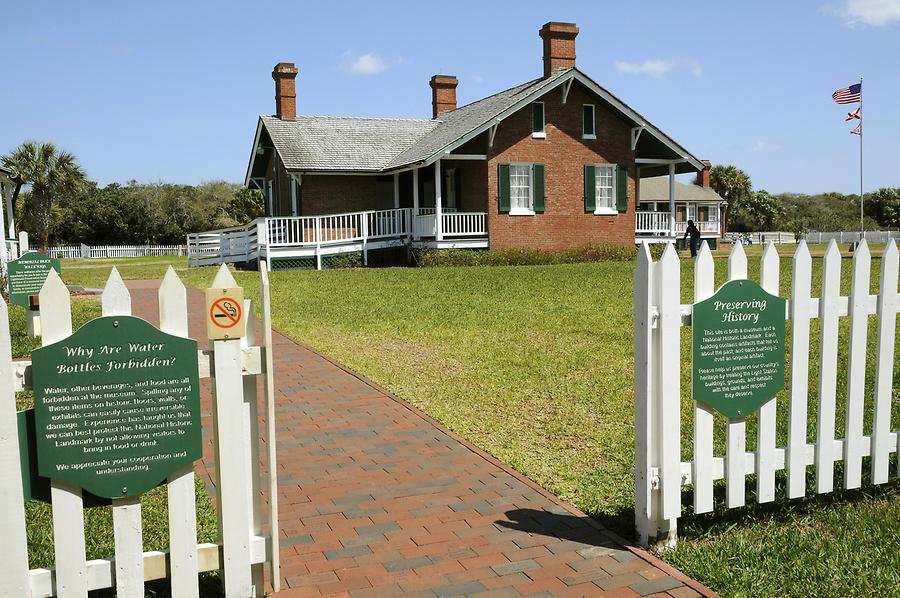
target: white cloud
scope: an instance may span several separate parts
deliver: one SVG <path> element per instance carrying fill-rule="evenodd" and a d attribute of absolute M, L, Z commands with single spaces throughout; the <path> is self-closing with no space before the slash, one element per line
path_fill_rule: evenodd
<path fill-rule="evenodd" d="M 344 66 L 350 73 L 358 75 L 374 75 L 389 69 L 389 64 L 377 54 L 370 52 L 356 56 L 354 56 L 351 52 L 347 51 L 344 55 Z"/>
<path fill-rule="evenodd" d="M 845 0 L 842 7 L 837 10 L 849 26 L 883 26 L 895 21 L 900 21 L 900 0 Z"/>
<path fill-rule="evenodd" d="M 674 70 L 682 68 L 688 69 L 694 77 L 700 78 L 703 72 L 701 64 L 695 60 L 655 59 L 647 59 L 640 62 L 615 61 L 614 65 L 616 69 L 623 73 L 637 75 L 646 75 L 658 79 L 664 78 L 670 74 Z"/>
<path fill-rule="evenodd" d="M 649 59 L 642 62 L 636 62 L 616 61 L 615 64 L 616 69 L 627 74 L 648 75 L 654 78 L 664 78 L 675 66 L 675 62 L 671 60 L 659 59 Z"/>
<path fill-rule="evenodd" d="M 753 146 L 749 149 L 753 152 L 763 152 L 776 151 L 781 149 L 780 145 L 769 143 L 765 141 L 761 140 L 757 140 Z"/>

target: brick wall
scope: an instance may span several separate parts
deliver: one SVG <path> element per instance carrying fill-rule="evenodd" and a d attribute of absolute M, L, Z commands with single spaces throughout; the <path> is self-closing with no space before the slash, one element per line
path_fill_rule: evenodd
<path fill-rule="evenodd" d="M 497 130 L 493 148 L 488 150 L 487 177 L 489 239 L 491 248 L 524 247 L 558 250 L 593 242 L 607 241 L 629 246 L 634 245 L 634 155 L 630 148 L 630 125 L 599 103 L 575 82 L 570 90 L 566 105 L 562 104 L 560 87 L 549 92 L 540 100 L 545 101 L 546 139 L 532 139 L 532 114 L 530 105 L 501 122 Z M 545 167 L 546 211 L 532 216 L 514 216 L 498 213 L 497 164 L 511 162 L 542 163 Z M 585 213 L 583 193 L 583 166 L 592 163 L 625 164 L 628 169 L 628 212 L 611 216 Z M 595 104 L 597 140 L 582 140 L 582 107 L 586 102 Z"/>
<path fill-rule="evenodd" d="M 320 215 L 377 209 L 376 202 L 376 177 L 372 176 L 310 175 L 304 175 L 302 182 L 302 200 L 301 205 L 302 215 Z"/>

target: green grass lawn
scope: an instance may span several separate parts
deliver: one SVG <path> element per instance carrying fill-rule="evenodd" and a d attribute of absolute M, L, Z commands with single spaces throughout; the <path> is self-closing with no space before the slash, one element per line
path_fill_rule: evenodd
<path fill-rule="evenodd" d="M 273 312 L 276 327 L 375 380 L 483 448 L 624 535 L 633 536 L 633 345 L 631 312 L 633 263 L 595 263 L 556 266 L 341 270 L 320 272 L 276 272 L 272 274 Z M 900 579 L 900 486 L 896 482 L 885 487 L 727 512 L 721 506 L 713 515 L 691 516 L 687 492 L 679 548 L 663 556 L 682 570 L 728 596 L 841 596 L 896 592 Z M 69 282 L 100 287 L 109 271 L 64 261 L 63 276 Z M 689 370 L 682 370 L 683 459 L 690 458 L 692 406 L 689 396 Z M 166 263 L 131 265 L 118 261 L 124 278 L 159 278 Z M 184 260 L 174 262 L 185 282 L 203 289 L 213 279 L 213 268 L 184 270 Z M 810 413 L 816 405 L 818 323 L 811 325 Z M 839 359 L 839 411 L 836 429 L 842 430 L 847 355 L 844 347 Z M 790 246 L 782 246 L 781 295 L 790 293 Z M 682 302 L 692 301 L 692 262 L 682 261 Z M 239 271 L 236 276 L 250 298 L 258 294 L 258 275 Z M 785 445 L 786 396 L 779 396 L 779 444 Z M 748 247 L 751 278 L 758 276 L 758 247 Z M 868 359 L 867 410 L 871 409 L 874 362 Z M 724 450 L 724 422 L 718 420 L 715 441 L 718 455 Z M 821 259 L 814 259 L 813 295 L 819 294 Z M 849 288 L 850 260 L 843 261 L 843 295 Z M 755 420 L 748 420 L 748 449 L 755 447 Z M 717 258 L 717 284 L 725 281 L 726 261 Z M 689 355 L 689 329 L 683 330 L 682 355 Z M 877 287 L 880 260 L 873 259 L 873 292 Z M 900 403 L 895 402 L 893 423 L 900 421 Z M 814 438 L 815 418 L 810 417 L 810 438 Z M 874 342 L 874 318 L 870 326 L 870 348 Z M 812 247 L 815 256 L 825 248 Z"/>

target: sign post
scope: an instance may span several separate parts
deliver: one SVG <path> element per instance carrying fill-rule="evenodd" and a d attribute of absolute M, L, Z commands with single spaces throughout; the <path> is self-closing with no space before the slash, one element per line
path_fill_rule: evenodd
<path fill-rule="evenodd" d="M 693 305 L 692 338 L 692 391 L 694 400 L 706 404 L 729 418 L 735 419 L 749 416 L 784 388 L 785 380 L 785 299 L 767 293 L 755 282 L 748 280 L 734 280 L 725 284 L 711 297 Z"/>

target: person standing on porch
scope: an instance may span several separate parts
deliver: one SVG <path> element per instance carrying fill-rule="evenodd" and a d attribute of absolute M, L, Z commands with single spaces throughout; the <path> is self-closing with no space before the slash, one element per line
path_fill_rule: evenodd
<path fill-rule="evenodd" d="M 687 240 L 690 236 L 689 244 L 692 258 L 696 257 L 700 244 L 701 235 L 693 220 L 688 220 L 688 224 L 683 238 Z"/>

